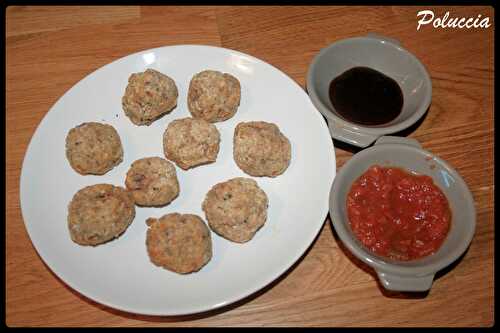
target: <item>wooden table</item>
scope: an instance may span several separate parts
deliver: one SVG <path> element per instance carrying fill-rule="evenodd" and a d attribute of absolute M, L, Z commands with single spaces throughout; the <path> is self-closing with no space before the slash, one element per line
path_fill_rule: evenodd
<path fill-rule="evenodd" d="M 494 192 L 493 29 L 444 29 L 425 25 L 417 32 L 417 11 L 430 8 L 441 18 L 447 10 L 454 17 L 493 17 L 493 8 L 484 7 L 198 7 L 8 7 L 7 11 L 6 42 L 7 94 L 6 225 L 6 321 L 9 326 L 489 326 L 493 324 Z M 447 160 L 463 177 L 472 191 L 477 209 L 477 230 L 468 252 L 450 268 L 439 274 L 429 294 L 390 293 L 382 290 L 372 270 L 351 255 L 342 245 L 327 218 L 319 236 L 304 257 L 283 276 L 266 288 L 237 303 L 212 312 L 180 317 L 151 317 L 125 313 L 97 304 L 69 288 L 44 265 L 31 244 L 22 220 L 19 198 L 19 179 L 26 148 L 37 126 L 57 99 L 86 75 L 112 61 L 140 50 L 175 44 L 207 44 L 239 50 L 257 57 L 276 66 L 304 87 L 308 64 L 320 49 L 339 39 L 367 34 L 369 32 L 384 34 L 399 40 L 425 64 L 433 80 L 433 99 L 429 112 L 418 126 L 403 134 L 421 141 L 424 148 Z M 358 150 L 335 141 L 338 169 Z"/>

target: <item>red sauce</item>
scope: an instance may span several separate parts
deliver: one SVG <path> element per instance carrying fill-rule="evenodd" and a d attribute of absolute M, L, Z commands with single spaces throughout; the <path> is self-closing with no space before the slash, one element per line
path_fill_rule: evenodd
<path fill-rule="evenodd" d="M 435 253 L 443 242 L 449 230 L 451 221 L 451 211 L 446 197 L 429 176 L 412 174 L 398 168 L 385 168 L 374 164 L 353 183 L 347 198 L 347 210 L 351 229 L 364 246 L 378 255 L 398 260 L 414 260 Z"/>

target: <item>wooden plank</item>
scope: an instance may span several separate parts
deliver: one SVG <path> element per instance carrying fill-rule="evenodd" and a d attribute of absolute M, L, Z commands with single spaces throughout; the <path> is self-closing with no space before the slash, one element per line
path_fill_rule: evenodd
<path fill-rule="evenodd" d="M 6 37 L 36 33 L 66 29 L 70 28 L 100 24 L 108 24 L 132 22 L 138 20 L 140 16 L 140 7 L 136 6 L 127 6 L 123 7 L 113 6 L 54 6 L 50 7 L 40 6 L 9 6 L 6 12 Z"/>

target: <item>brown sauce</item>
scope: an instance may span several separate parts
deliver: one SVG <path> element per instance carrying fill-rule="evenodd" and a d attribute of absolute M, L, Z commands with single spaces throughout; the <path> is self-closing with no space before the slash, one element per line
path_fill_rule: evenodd
<path fill-rule="evenodd" d="M 339 115 L 349 121 L 363 125 L 374 126 L 387 123 L 395 119 L 401 112 L 403 105 L 403 94 L 401 88 L 395 80 L 376 70 L 366 67 L 353 67 L 331 81 L 329 89 L 329 94 L 332 104 Z"/>

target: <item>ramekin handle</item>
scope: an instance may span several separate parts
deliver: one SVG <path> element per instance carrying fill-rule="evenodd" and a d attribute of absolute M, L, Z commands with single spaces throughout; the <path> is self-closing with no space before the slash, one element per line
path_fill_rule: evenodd
<path fill-rule="evenodd" d="M 421 144 L 415 139 L 411 138 L 395 136 L 381 136 L 381 137 L 377 139 L 374 145 L 385 144 L 403 144 L 411 146 L 418 148 L 422 148 Z"/>
<path fill-rule="evenodd" d="M 348 129 L 340 125 L 336 125 L 333 121 L 328 121 L 328 126 L 330 133 L 333 138 L 359 147 L 364 148 L 368 146 L 374 142 L 379 136 L 363 133 L 355 132 Z"/>
<path fill-rule="evenodd" d="M 434 274 L 425 275 L 423 276 L 411 277 L 393 274 L 377 271 L 378 278 L 385 289 L 393 291 L 416 292 L 421 292 L 429 290 L 431 288 L 434 278 Z"/>

